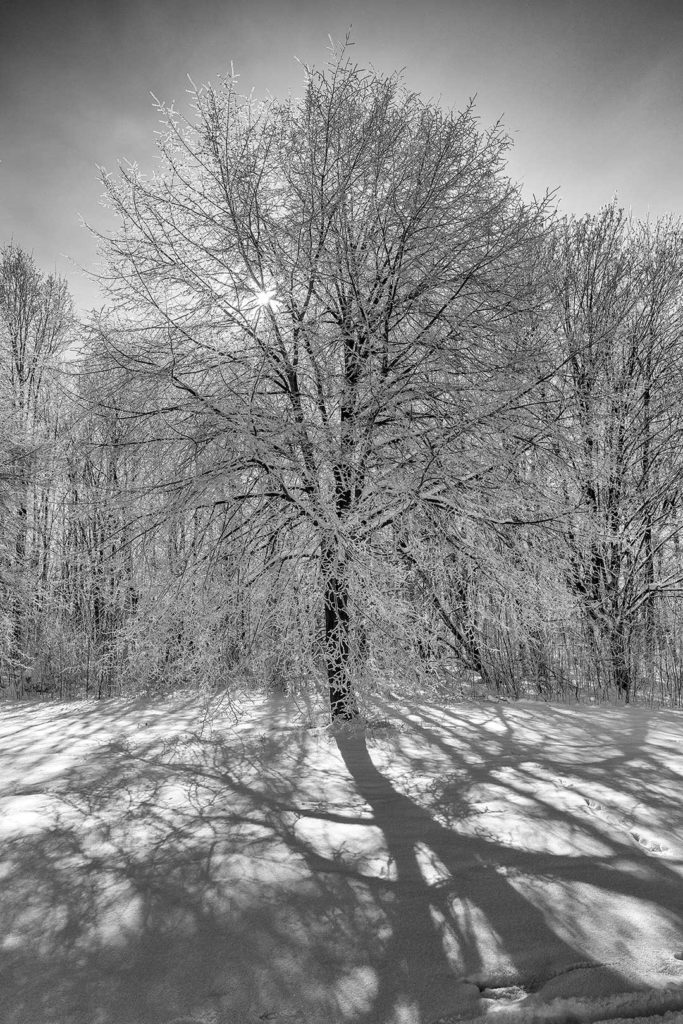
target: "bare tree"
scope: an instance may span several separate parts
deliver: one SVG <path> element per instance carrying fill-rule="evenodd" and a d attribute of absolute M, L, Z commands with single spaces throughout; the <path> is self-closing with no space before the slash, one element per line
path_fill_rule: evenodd
<path fill-rule="evenodd" d="M 130 371 L 138 402 L 129 415 L 153 417 L 160 459 L 171 460 L 165 486 L 176 507 L 228 510 L 219 546 L 243 536 L 250 556 L 266 552 L 274 531 L 285 537 L 290 564 L 315 565 L 324 622 L 321 639 L 333 716 L 352 717 L 358 712 L 350 674 L 351 598 L 357 567 L 375 538 L 422 502 L 452 503 L 468 436 L 480 438 L 518 392 L 502 384 L 520 353 L 510 351 L 511 324 L 537 300 L 527 272 L 532 248 L 545 228 L 543 206 L 526 206 L 503 170 L 508 141 L 499 125 L 482 132 L 469 105 L 462 113 L 445 112 L 406 90 L 399 75 L 384 76 L 356 67 L 341 46 L 322 71 L 307 69 L 303 99 L 257 101 L 239 95 L 233 76 L 194 91 L 190 120 L 159 104 L 165 127 L 159 140 L 160 166 L 150 178 L 131 165 L 103 178 L 109 203 L 122 226 L 101 242 L 116 319 L 109 337 L 109 357 Z"/>
<path fill-rule="evenodd" d="M 581 601 L 598 657 L 606 660 L 612 680 L 627 701 L 635 681 L 636 642 L 652 651 L 655 596 L 681 589 L 680 570 L 655 572 L 681 526 L 674 514 L 682 478 L 680 389 L 683 383 L 680 343 L 683 311 L 680 300 L 683 266 L 680 227 L 671 222 L 633 225 L 613 202 L 597 215 L 564 222 L 554 246 L 556 317 L 566 368 L 559 383 L 564 409 L 555 455 L 563 470 L 557 479 L 569 507 L 565 533 L 568 555 L 567 581 Z"/>
<path fill-rule="evenodd" d="M 70 341 L 73 322 L 72 302 L 65 281 L 52 275 L 42 275 L 33 258 L 18 246 L 12 244 L 0 249 L 0 377 L 6 409 L 5 415 L 10 441 L 3 454 L 11 482 L 11 520 L 5 533 L 11 537 L 5 574 L 7 583 L 6 602 L 11 606 L 12 638 L 5 652 L 12 673 L 21 676 L 28 667 L 34 652 L 29 649 L 34 642 L 29 636 L 29 623 L 35 617 L 48 576 L 54 516 L 55 443 L 60 430 L 60 414 L 54 394 L 60 359 Z"/>

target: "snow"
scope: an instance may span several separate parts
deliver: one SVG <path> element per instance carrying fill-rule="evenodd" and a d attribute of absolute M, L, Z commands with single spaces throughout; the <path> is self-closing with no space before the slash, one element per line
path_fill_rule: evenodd
<path fill-rule="evenodd" d="M 528 1024 L 683 1020 L 683 713 L 639 708 L 493 703 L 375 702 L 369 724 L 333 728 L 295 700 L 243 696 L 235 703 L 185 693 L 172 699 L 0 705 L 0 1024 L 431 1024 Z"/>

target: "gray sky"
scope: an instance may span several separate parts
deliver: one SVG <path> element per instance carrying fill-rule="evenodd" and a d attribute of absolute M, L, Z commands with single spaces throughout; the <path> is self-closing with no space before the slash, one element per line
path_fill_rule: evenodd
<path fill-rule="evenodd" d="M 151 167 L 157 118 L 149 93 L 183 106 L 188 74 L 198 84 L 216 77 L 234 61 L 244 92 L 299 93 L 303 74 L 294 58 L 322 65 L 329 35 L 342 40 L 351 24 L 356 62 L 387 72 L 404 67 L 407 86 L 450 107 L 460 108 L 476 93 L 478 114 L 485 126 L 501 117 L 515 144 L 508 170 L 532 194 L 558 187 L 562 210 L 579 214 L 597 209 L 614 195 L 637 216 L 683 215 L 683 1 L 675 0 L 288 0 L 0 0 L 0 245 L 12 240 L 33 252 L 41 268 L 66 275 L 81 311 L 99 303 L 98 290 L 68 260 L 92 269 L 97 248 L 78 215 L 102 230 L 110 221 L 101 206 L 96 164 L 114 170 L 118 159 L 136 160 L 145 168 Z"/>

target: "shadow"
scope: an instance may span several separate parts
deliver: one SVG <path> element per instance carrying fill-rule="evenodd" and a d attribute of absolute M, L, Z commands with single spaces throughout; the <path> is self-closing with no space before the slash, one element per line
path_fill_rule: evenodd
<path fill-rule="evenodd" d="M 0 945 L 0 1020 L 5 1024 L 110 1024 L 162 1023 L 183 1015 L 202 1021 L 341 1020 L 358 1004 L 357 981 L 365 976 L 374 931 L 358 922 L 356 897 L 345 882 L 331 886 L 324 874 L 316 878 L 296 850 L 295 818 L 313 797 L 304 772 L 310 731 L 289 723 L 286 709 L 257 706 L 244 735 L 235 721 L 221 722 L 221 728 L 190 729 L 193 717 L 188 708 L 175 709 L 162 733 L 139 716 L 139 707 L 114 714 L 112 721 L 90 720 L 88 709 L 55 709 L 58 730 L 37 719 L 33 745 L 25 734 L 12 750 L 30 773 L 39 772 L 29 785 L 9 786 L 0 868 Z M 36 749 L 54 741 L 58 760 L 81 726 L 82 713 L 99 740 L 98 747 L 50 772 L 42 771 L 51 756 Z M 349 913 L 339 915 L 333 901 L 338 897 Z M 330 783 L 324 768 L 317 780 Z"/>
<path fill-rule="evenodd" d="M 383 706 L 380 713 L 395 724 L 387 731 L 349 727 L 336 732 L 306 728 L 292 702 L 250 701 L 240 713 L 197 705 L 191 698 L 168 705 L 153 703 L 53 707 L 51 715 L 17 714 L 5 728 L 0 763 L 2 805 L 0 873 L 0 1020 L 5 1024 L 164 1024 L 182 1016 L 209 1024 L 253 1024 L 266 1020 L 302 1024 L 429 1024 L 444 1013 L 471 1015 L 510 995 L 532 1001 L 572 969 L 605 962 L 600 980 L 609 992 L 640 987 L 626 968 L 633 942 L 633 902 L 658 921 L 671 955 L 683 948 L 683 894 L 680 865 L 638 845 L 627 828 L 607 827 L 586 801 L 612 810 L 651 794 L 650 812 L 675 820 L 672 795 L 680 791 L 680 764 L 667 738 L 660 747 L 648 737 L 649 728 L 675 741 L 656 716 L 581 719 L 559 708 L 487 707 Z M 532 832 L 509 836 L 496 829 L 496 801 L 515 807 Z M 610 922 L 602 949 L 595 946 L 591 909 Z"/>
<path fill-rule="evenodd" d="M 562 939 L 548 923 L 541 909 L 525 898 L 509 879 L 510 868 L 519 868 L 519 859 L 487 840 L 460 836 L 436 821 L 426 810 L 398 790 L 374 765 L 363 734 L 336 737 L 340 753 L 359 792 L 372 808 L 374 820 L 385 837 L 389 858 L 395 865 L 394 899 L 389 906 L 392 938 L 385 951 L 376 1003 L 366 1020 L 391 1020 L 399 1006 L 410 1006 L 416 1020 L 430 1021 L 464 1003 L 474 995 L 463 982 L 476 981 L 476 991 L 523 985 L 526 992 L 532 992 L 546 979 L 533 976 L 540 960 L 548 973 L 560 972 L 586 960 L 585 954 Z"/>

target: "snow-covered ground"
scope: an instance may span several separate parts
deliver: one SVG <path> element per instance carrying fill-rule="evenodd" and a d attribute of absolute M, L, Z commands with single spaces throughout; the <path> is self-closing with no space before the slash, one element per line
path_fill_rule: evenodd
<path fill-rule="evenodd" d="M 0 1024 L 259 1024 L 432 1024 L 436 1021 L 520 1022 L 683 1021 L 683 714 L 637 708 L 551 706 L 532 703 L 378 703 L 373 713 L 390 724 L 329 730 L 289 699 L 243 698 L 235 715 L 224 702 L 187 695 L 160 703 L 137 701 L 0 705 Z"/>

